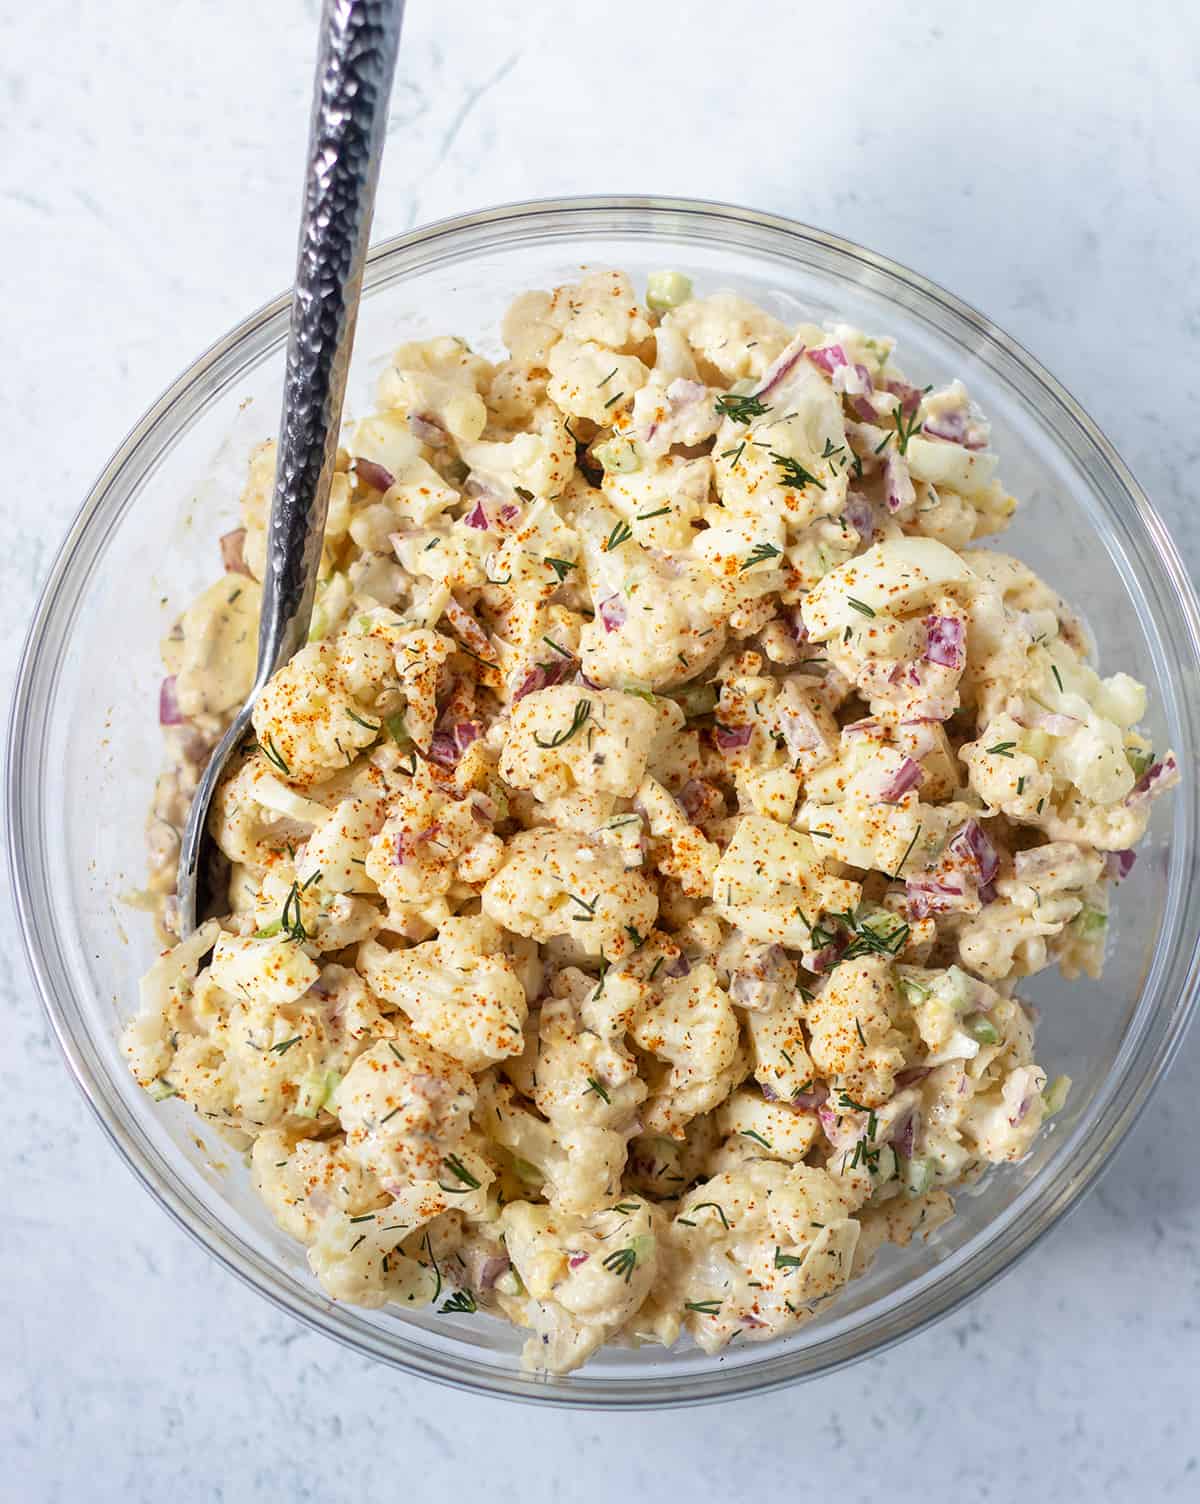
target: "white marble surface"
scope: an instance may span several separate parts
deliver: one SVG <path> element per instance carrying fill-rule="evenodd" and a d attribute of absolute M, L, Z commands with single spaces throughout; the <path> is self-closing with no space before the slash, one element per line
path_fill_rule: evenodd
<path fill-rule="evenodd" d="M 0 1056 L 8 1123 L 0 1265 L 0 1498 L 25 1501 L 361 1500 L 410 1491 L 429 1501 L 484 1487 L 495 1501 L 647 1499 L 664 1485 L 690 1501 L 832 1490 L 858 1498 L 985 1500 L 1200 1498 L 1200 1256 L 1194 1118 L 1200 1087 L 1200 1035 L 1193 1039 L 1098 1191 L 1008 1278 L 945 1323 L 876 1361 L 799 1390 L 695 1413 L 568 1416 L 457 1396 L 370 1365 L 298 1326 L 227 1276 L 165 1218 L 117 1162 L 66 1080 L 33 997 L 5 907 L 0 962 L 7 1044 Z M 976 0 L 858 0 L 851 6 L 552 0 L 412 0 L 376 223 L 379 235 L 484 203 L 565 192 L 664 191 L 744 202 L 825 225 L 917 267 L 992 314 L 1056 372 L 1108 430 L 1175 528 L 1191 560 L 1200 560 L 1194 502 L 1200 325 L 1196 162 L 1200 157 L 1200 12 L 1178 0 L 1042 0 L 1037 7 Z M 10 628 L 0 651 L 7 683 L 36 589 L 83 490 L 121 434 L 170 378 L 221 330 L 284 285 L 290 274 L 315 6 L 294 0 L 44 1 L 0 7 L 0 81 L 7 149 L 0 158 L 0 244 L 6 269 L 0 395 L 7 463 L 0 572 Z"/>

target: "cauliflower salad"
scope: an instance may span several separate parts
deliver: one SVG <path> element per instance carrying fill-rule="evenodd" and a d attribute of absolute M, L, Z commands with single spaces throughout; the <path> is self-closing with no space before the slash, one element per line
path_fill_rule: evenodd
<path fill-rule="evenodd" d="M 169 753 L 149 822 L 151 885 L 170 946 L 150 970 L 124 1043 L 136 1079 L 158 1098 L 179 1097 L 246 1152 L 256 1188 L 331 1297 L 356 1304 L 499 1316 L 525 1329 L 527 1366 L 564 1374 L 607 1343 L 672 1345 L 684 1333 L 705 1352 L 790 1334 L 867 1265 L 881 1245 L 927 1235 L 953 1213 L 953 1189 L 1024 1155 L 1071 1085 L 1039 1064 L 1022 980 L 1051 965 L 1068 977 L 1099 975 L 1113 884 L 1128 874 L 1153 801 L 1179 774 L 1139 731 L 1146 693 L 1129 675 L 1098 673 L 1081 620 L 1028 566 L 979 542 L 1003 530 L 1016 504 L 999 479 L 987 422 L 960 383 L 918 389 L 901 374 L 891 340 L 844 327 L 790 326 L 731 291 L 699 296 L 677 271 L 651 276 L 644 303 L 621 271 L 596 271 L 575 284 L 518 296 L 502 322 L 507 358 L 493 364 L 456 337 L 403 346 L 380 377 L 376 410 L 348 430 L 335 473 L 310 640 L 257 699 L 250 740 L 217 793 L 211 831 L 229 867 L 226 911 L 177 944 L 174 867 L 189 800 L 208 754 L 251 684 L 275 449 L 266 443 L 252 457 L 239 528 L 220 539 L 225 571 L 167 638 L 160 711 Z"/>

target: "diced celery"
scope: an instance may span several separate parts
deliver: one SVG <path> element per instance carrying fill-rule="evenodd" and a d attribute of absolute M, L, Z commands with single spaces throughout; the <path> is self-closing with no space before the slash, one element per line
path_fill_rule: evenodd
<path fill-rule="evenodd" d="M 1085 906 L 1076 918 L 1074 922 L 1081 938 L 1088 940 L 1099 938 L 1105 932 L 1109 918 L 1106 913 L 1093 907 Z"/>
<path fill-rule="evenodd" d="M 911 1008 L 917 1006 L 930 996 L 931 988 L 918 981 L 913 977 L 901 974 L 898 977 L 898 984 L 905 1000 Z"/>
<path fill-rule="evenodd" d="M 897 1173 L 899 1159 L 893 1147 L 889 1144 L 881 1147 L 877 1160 L 872 1170 L 873 1178 L 880 1183 L 890 1181 Z"/>
<path fill-rule="evenodd" d="M 642 464 L 641 455 L 634 441 L 615 437 L 595 447 L 592 452 L 606 472 L 621 473 L 631 473 L 640 469 Z"/>
<path fill-rule="evenodd" d="M 635 684 L 626 684 L 623 688 L 625 693 L 636 696 L 641 699 L 652 705 L 656 703 L 656 695 L 647 687 Z"/>
<path fill-rule="evenodd" d="M 160 1076 L 150 1083 L 148 1090 L 153 1099 L 157 1101 L 163 1101 L 177 1094 L 177 1089 L 168 1081 Z"/>
<path fill-rule="evenodd" d="M 530 1162 L 514 1155 L 513 1166 L 516 1173 L 521 1180 L 530 1185 L 540 1186 L 544 1183 L 545 1177 L 541 1170 Z"/>
<path fill-rule="evenodd" d="M 403 712 L 398 713 L 384 718 L 384 724 L 391 739 L 402 747 L 412 746 L 412 739 L 407 730 Z"/>
<path fill-rule="evenodd" d="M 951 966 L 933 980 L 932 989 L 945 1003 L 956 1011 L 963 1011 L 974 1001 L 976 993 L 976 984 L 969 975 L 956 966 Z"/>
<path fill-rule="evenodd" d="M 318 604 L 313 610 L 307 637 L 309 643 L 317 642 L 323 639 L 328 630 L 328 623 L 324 612 Z"/>
<path fill-rule="evenodd" d="M 294 1111 L 296 1115 L 314 1119 L 330 1099 L 340 1083 L 341 1077 L 339 1073 L 331 1070 L 316 1070 L 305 1076 L 300 1084 L 300 1095 Z"/>
<path fill-rule="evenodd" d="M 935 1177 L 934 1161 L 924 1156 L 915 1156 L 911 1158 L 900 1157 L 900 1177 L 909 1195 L 915 1197 L 922 1195 L 928 1190 Z"/>
<path fill-rule="evenodd" d="M 718 690 L 716 684 L 704 683 L 686 685 L 671 691 L 669 697 L 679 704 L 687 719 L 693 719 L 711 713 L 715 710 L 718 698 Z"/>
<path fill-rule="evenodd" d="M 1066 1075 L 1060 1075 L 1044 1089 L 1042 1096 L 1043 1109 L 1047 1116 L 1057 1113 L 1065 1106 L 1072 1084 L 1071 1078 Z"/>
<path fill-rule="evenodd" d="M 693 292 L 692 280 L 684 274 L 674 271 L 658 271 L 650 274 L 647 280 L 647 305 L 656 312 L 663 312 L 674 308 L 690 299 Z"/>
<path fill-rule="evenodd" d="M 282 921 L 279 918 L 266 926 L 254 932 L 253 938 L 260 939 L 272 938 L 280 933 L 282 926 Z"/>
<path fill-rule="evenodd" d="M 1140 777 L 1152 766 L 1154 759 L 1153 748 L 1143 750 L 1136 747 L 1125 747 L 1125 754 L 1130 767 L 1136 776 Z"/>
<path fill-rule="evenodd" d="M 964 1021 L 967 1032 L 980 1044 L 991 1045 L 999 1043 L 1000 1035 L 995 1023 L 983 1013 L 974 1013 L 967 1016 Z"/>

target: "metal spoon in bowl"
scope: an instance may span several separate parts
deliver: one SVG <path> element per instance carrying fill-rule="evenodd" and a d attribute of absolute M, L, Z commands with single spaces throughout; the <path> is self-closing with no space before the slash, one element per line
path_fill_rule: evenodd
<path fill-rule="evenodd" d="M 192 934 L 207 895 L 202 890 L 208 869 L 207 824 L 212 798 L 226 767 L 247 732 L 255 700 L 273 674 L 305 644 L 310 621 L 393 76 L 404 9 L 403 0 L 324 0 L 321 23 L 273 498 L 269 522 L 256 677 L 250 694 L 216 749 L 197 788 L 183 836 L 177 877 L 180 938 Z"/>

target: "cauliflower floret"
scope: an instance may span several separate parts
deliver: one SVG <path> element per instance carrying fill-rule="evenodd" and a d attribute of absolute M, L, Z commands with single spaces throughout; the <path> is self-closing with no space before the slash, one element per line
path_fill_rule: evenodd
<path fill-rule="evenodd" d="M 501 1215 L 501 1228 L 509 1256 L 529 1298 L 502 1300 L 507 1313 L 536 1332 L 526 1345 L 523 1360 L 526 1368 L 563 1374 L 579 1366 L 636 1312 L 654 1284 L 658 1264 L 659 1212 L 640 1198 L 626 1193 L 617 1208 L 597 1212 L 588 1217 L 572 1216 L 522 1201 L 506 1206 Z"/>
<path fill-rule="evenodd" d="M 771 1158 L 791 1163 L 801 1163 L 821 1132 L 816 1112 L 797 1109 L 783 1102 L 767 1101 L 761 1092 L 748 1086 L 734 1092 L 716 1111 L 718 1130 L 727 1137 L 738 1136 L 742 1141 L 741 1148 L 749 1155 L 766 1154 Z"/>
<path fill-rule="evenodd" d="M 506 440 L 477 442 L 459 445 L 462 457 L 477 475 L 502 488 L 521 488 L 539 498 L 557 497 L 568 485 L 574 472 L 575 445 L 560 414 L 547 406 L 538 409 L 531 422 L 531 431 L 521 432 Z M 504 571 L 494 573 L 493 578 L 504 578 Z"/>
<path fill-rule="evenodd" d="M 458 800 L 448 793 L 425 764 L 418 762 L 406 787 L 400 792 L 384 825 L 370 841 L 364 872 L 393 910 L 401 913 L 412 907 L 423 913 L 458 881 L 465 880 L 463 862 L 470 871 L 472 859 L 492 856 L 478 849 L 490 836 L 485 804 L 473 796 Z M 490 868 L 490 860 L 482 860 L 485 870 Z"/>
<path fill-rule="evenodd" d="M 379 406 L 422 420 L 427 428 L 439 428 L 457 440 L 476 440 L 483 431 L 488 417 L 480 394 L 493 374 L 489 362 L 471 352 L 464 342 L 449 336 L 399 347 L 380 379 L 378 389 Z"/>
<path fill-rule="evenodd" d="M 256 700 L 252 720 L 260 746 L 280 774 L 290 783 L 307 787 L 346 764 L 377 739 L 381 724 L 348 683 L 355 652 L 344 636 L 335 643 L 318 642 L 303 648 L 274 675 Z"/>
<path fill-rule="evenodd" d="M 638 303 L 628 276 L 620 270 L 606 270 L 588 274 L 576 285 L 564 285 L 556 288 L 544 315 L 547 322 L 569 337 L 582 341 L 594 341 L 613 350 L 632 349 L 643 344 L 653 332 Z"/>
<path fill-rule="evenodd" d="M 752 939 L 799 948 L 810 945 L 811 930 L 823 913 L 853 911 L 861 898 L 861 885 L 828 873 L 812 838 L 767 818 L 747 816 L 740 819 L 713 876 L 713 899 L 719 914 Z"/>
<path fill-rule="evenodd" d="M 638 1046 L 671 1066 L 658 1082 L 653 1081 L 643 1118 L 646 1130 L 681 1137 L 688 1121 L 723 1102 L 747 1071 L 747 1065 L 738 1048 L 739 1036 L 737 1019 L 727 993 L 720 986 L 713 966 L 704 965 L 693 968 L 687 976 L 662 981 L 659 998 L 642 1007 L 629 1030 Z"/>
<path fill-rule="evenodd" d="M 357 963 L 370 987 L 386 1001 L 403 1010 L 418 1034 L 473 1072 L 523 1050 L 523 1027 L 527 1012 L 527 996 L 511 959 L 503 953 L 501 929 L 486 917 L 447 918 L 435 939 L 405 950 L 388 951 L 374 942 L 361 946 Z"/>
<path fill-rule="evenodd" d="M 346 1155 L 343 1140 L 293 1139 L 282 1129 L 269 1129 L 258 1135 L 251 1152 L 252 1181 L 282 1229 L 306 1244 L 314 1239 L 322 1221 L 335 1208 L 353 1217 L 384 1206 L 387 1199 L 377 1180 Z"/>
<path fill-rule="evenodd" d="M 720 856 L 719 848 L 705 837 L 700 829 L 688 821 L 679 804 L 656 779 L 646 776 L 637 791 L 637 803 L 644 810 L 655 845 L 656 864 L 663 872 L 677 880 L 685 894 L 694 897 L 706 896 L 713 891 L 714 877 Z"/>
<path fill-rule="evenodd" d="M 638 873 L 625 870 L 617 852 L 610 847 L 598 847 L 564 831 L 536 829 L 518 832 L 507 845 L 504 865 L 484 886 L 481 896 L 483 911 L 508 930 L 544 943 L 556 937 L 568 937 L 579 953 L 619 961 L 634 950 L 651 931 L 659 904 L 653 888 Z"/>
<path fill-rule="evenodd" d="M 670 1296 L 687 1314 L 685 1322 L 696 1343 L 706 1352 L 717 1352 L 735 1336 L 761 1341 L 791 1330 L 810 1317 L 817 1302 L 835 1292 L 849 1278 L 860 1227 L 837 1180 L 821 1169 L 757 1159 L 696 1186 L 682 1198 L 669 1234 L 676 1268 Z"/>
<path fill-rule="evenodd" d="M 721 292 L 702 298 L 691 298 L 663 318 L 663 327 L 682 334 L 701 364 L 702 372 L 707 369 L 725 386 L 746 378 L 759 378 L 789 342 L 790 335 L 786 326 L 756 305 L 734 293 Z"/>
<path fill-rule="evenodd" d="M 895 1026 L 892 1018 L 899 1015 L 899 1000 L 890 963 L 884 957 L 869 955 L 837 965 L 823 991 L 807 1006 L 806 1017 L 811 1040 L 810 1053 L 818 1069 L 848 1095 L 868 1107 L 881 1107 L 893 1093 L 896 1073 L 905 1067 L 904 1037 Z"/>
<path fill-rule="evenodd" d="M 380 1041 L 359 1056 L 333 1095 L 333 1107 L 346 1134 L 346 1153 L 359 1165 L 377 1175 L 385 1187 L 422 1180 L 444 1180 L 453 1184 L 453 1169 L 448 1164 L 467 1131 L 476 1099 L 475 1083 L 464 1067 L 429 1044 L 405 1023 L 396 1022 L 393 1036 Z"/>
<path fill-rule="evenodd" d="M 577 787 L 625 797 L 634 796 L 642 779 L 659 722 L 654 709 L 638 697 L 611 690 L 585 691 L 566 685 L 539 690 L 525 696 L 513 708 L 500 761 L 500 774 L 512 787 L 531 790 L 541 802 L 561 796 Z"/>
<path fill-rule="evenodd" d="M 599 425 L 611 425 L 621 418 L 634 395 L 647 381 L 650 372 L 636 355 L 619 355 L 599 343 L 563 336 L 550 351 L 548 363 L 550 374 L 547 391 L 550 398 L 567 417 L 588 419 Z"/>

